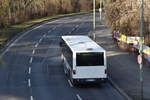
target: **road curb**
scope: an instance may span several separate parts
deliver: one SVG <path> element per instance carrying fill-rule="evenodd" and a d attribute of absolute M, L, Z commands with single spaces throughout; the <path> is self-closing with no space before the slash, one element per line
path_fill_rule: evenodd
<path fill-rule="evenodd" d="M 134 100 L 127 93 L 125 93 L 125 91 L 123 91 L 112 79 L 110 76 L 108 76 L 108 80 L 112 86 L 125 98 L 125 100 Z M 105 27 L 109 27 L 107 26 L 107 22 L 105 23 L 105 21 L 101 21 L 103 26 L 104 25 Z M 95 40 L 95 42 L 97 42 L 96 40 L 98 39 Z M 104 19 L 103 19 L 104 20 Z M 97 34 L 96 34 L 97 35 Z M 96 36 L 97 37 L 97 36 Z M 110 65 L 109 65 L 110 66 Z"/>
<path fill-rule="evenodd" d="M 108 78 L 108 79 L 113 87 L 123 96 L 126 100 L 134 100 L 126 94 L 114 81 L 110 78 Z"/>

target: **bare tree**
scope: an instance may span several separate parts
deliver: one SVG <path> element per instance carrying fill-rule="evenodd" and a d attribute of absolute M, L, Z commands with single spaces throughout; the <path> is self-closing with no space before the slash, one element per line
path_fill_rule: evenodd
<path fill-rule="evenodd" d="M 13 24 L 19 23 L 27 20 L 36 18 L 40 17 L 49 16 L 55 15 L 61 13 L 67 13 L 83 11 L 87 11 L 91 10 L 92 6 L 92 0 L 0 0 L 0 28 L 6 27 L 7 26 Z"/>

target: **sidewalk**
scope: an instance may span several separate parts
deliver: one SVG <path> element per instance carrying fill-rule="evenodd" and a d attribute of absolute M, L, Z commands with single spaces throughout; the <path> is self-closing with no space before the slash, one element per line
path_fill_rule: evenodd
<path fill-rule="evenodd" d="M 109 75 L 116 84 L 132 98 L 135 100 L 140 100 L 140 88 L 139 71 L 139 66 L 137 62 L 137 55 L 134 53 L 126 51 L 119 49 L 115 43 L 113 43 L 111 31 L 111 29 L 110 29 L 103 24 L 100 25 L 100 22 L 98 22 L 99 24 L 96 29 L 96 42 L 106 49 L 107 51 L 107 60 Z M 150 67 L 144 63 L 144 67 L 143 68 L 144 72 L 143 77 L 144 75 L 144 100 L 150 100 Z M 101 21 L 104 22 L 104 19 Z"/>

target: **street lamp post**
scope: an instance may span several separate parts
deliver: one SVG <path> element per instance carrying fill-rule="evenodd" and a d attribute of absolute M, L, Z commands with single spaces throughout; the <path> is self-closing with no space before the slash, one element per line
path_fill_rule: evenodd
<path fill-rule="evenodd" d="M 100 0 L 100 10 L 99 8 L 100 16 L 100 22 L 102 18 L 102 0 Z"/>
<path fill-rule="evenodd" d="M 141 39 L 140 43 L 140 47 L 139 52 L 142 59 L 143 45 L 143 0 L 141 0 L 141 19 L 140 32 L 140 41 Z M 141 96 L 141 100 L 143 100 L 143 64 L 141 63 L 139 64 L 140 70 L 140 80 L 141 90 L 140 88 Z M 143 61 L 142 60 L 142 62 L 143 62 Z"/>
<path fill-rule="evenodd" d="M 96 0 L 93 0 L 93 38 L 95 41 L 95 35 L 96 23 L 96 13 L 95 8 L 96 4 Z"/>

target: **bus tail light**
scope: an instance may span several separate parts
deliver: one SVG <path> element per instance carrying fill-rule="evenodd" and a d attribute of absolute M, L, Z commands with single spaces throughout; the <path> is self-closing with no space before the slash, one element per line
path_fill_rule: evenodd
<path fill-rule="evenodd" d="M 105 68 L 105 74 L 107 74 L 107 70 Z"/>
<path fill-rule="evenodd" d="M 76 74 L 76 70 L 73 70 L 73 74 Z"/>

